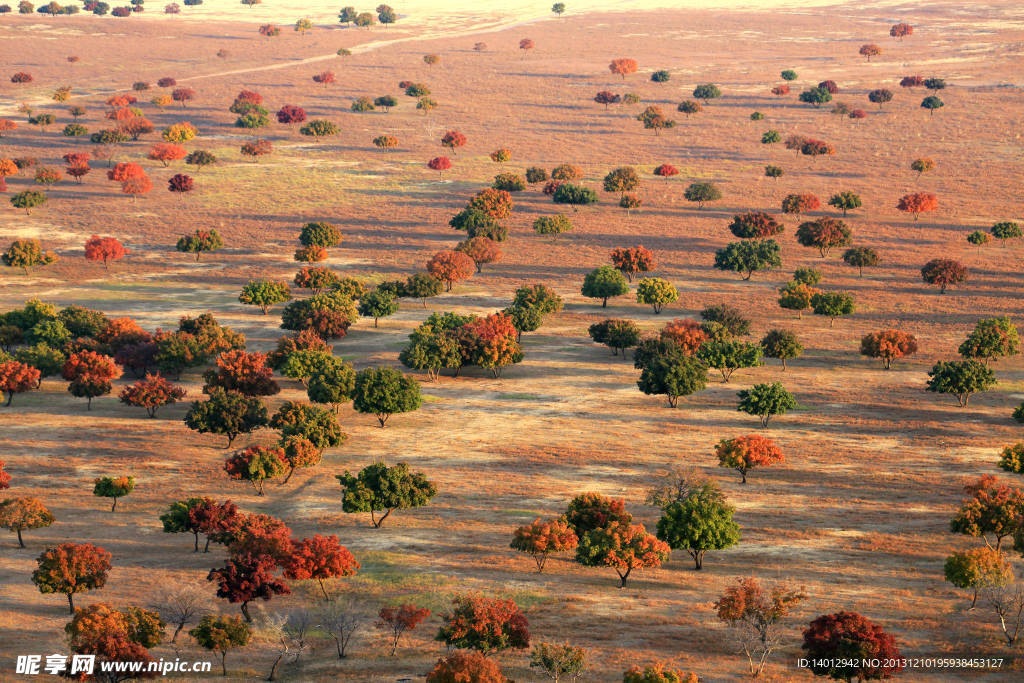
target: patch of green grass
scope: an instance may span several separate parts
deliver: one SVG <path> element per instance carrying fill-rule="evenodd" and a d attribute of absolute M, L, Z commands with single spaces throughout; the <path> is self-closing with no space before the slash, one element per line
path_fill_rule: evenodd
<path fill-rule="evenodd" d="M 499 512 L 512 516 L 532 519 L 543 516 L 544 514 L 535 510 L 515 509 L 506 509 Z"/>
<path fill-rule="evenodd" d="M 423 402 L 428 403 L 435 403 L 442 402 L 446 399 L 436 396 L 427 394 L 421 394 Z"/>
<path fill-rule="evenodd" d="M 501 393 L 496 396 L 501 400 L 544 400 L 544 397 L 532 394 L 524 393 Z"/>

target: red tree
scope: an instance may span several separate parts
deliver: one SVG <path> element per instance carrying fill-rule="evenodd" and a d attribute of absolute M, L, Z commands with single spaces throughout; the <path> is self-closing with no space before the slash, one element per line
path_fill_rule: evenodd
<path fill-rule="evenodd" d="M 522 526 L 516 529 L 510 547 L 516 550 L 530 554 L 534 557 L 538 573 L 542 573 L 548 555 L 559 552 L 565 552 L 575 549 L 578 543 L 578 538 L 567 522 L 557 519 L 543 521 L 539 518 L 530 524 Z"/>
<path fill-rule="evenodd" d="M 507 219 L 511 214 L 512 205 L 511 194 L 504 190 L 499 190 L 492 188 L 485 188 L 476 194 L 467 205 L 468 209 L 480 211 L 497 220 Z"/>
<path fill-rule="evenodd" d="M 304 122 L 306 118 L 305 110 L 301 107 L 290 105 L 284 105 L 276 114 L 278 122 L 284 124 L 294 124 Z"/>
<path fill-rule="evenodd" d="M 480 683 L 507 683 L 508 679 L 502 673 L 498 663 L 479 652 L 470 652 L 456 651 L 439 659 L 432 670 L 426 675 L 426 683 L 461 683 L 465 681 L 470 681 Z"/>
<path fill-rule="evenodd" d="M 620 95 L 607 91 L 600 91 L 595 95 L 594 100 L 596 102 L 604 105 L 607 110 L 609 104 L 618 103 L 621 99 Z"/>
<path fill-rule="evenodd" d="M 410 602 L 396 607 L 383 607 L 379 612 L 377 626 L 382 629 L 390 631 L 392 640 L 392 656 L 395 655 L 400 638 L 406 632 L 414 629 L 431 614 L 430 609 L 420 608 Z"/>
<path fill-rule="evenodd" d="M 788 214 L 799 214 L 817 210 L 820 206 L 820 201 L 815 195 L 808 193 L 803 194 L 794 194 L 788 195 L 783 199 L 781 207 L 782 212 Z"/>
<path fill-rule="evenodd" d="M 0 490 L 6 489 L 10 488 L 11 475 L 4 470 L 5 465 L 4 461 L 0 460 Z"/>
<path fill-rule="evenodd" d="M 81 183 L 81 178 L 88 174 L 91 170 L 91 167 L 86 163 L 80 163 L 67 167 L 66 174 L 76 179 L 76 182 Z M 0 180 L 2 180 L 1 176 Z"/>
<path fill-rule="evenodd" d="M 330 599 L 324 585 L 324 580 L 355 575 L 360 567 L 359 563 L 347 548 L 341 545 L 336 535 L 322 536 L 318 535 L 292 542 L 292 552 L 285 565 L 284 572 L 285 577 L 294 580 L 303 580 L 316 579 L 326 600 Z"/>
<path fill-rule="evenodd" d="M 176 79 L 169 77 L 160 78 L 157 82 L 157 85 L 162 88 L 174 87 L 177 83 Z"/>
<path fill-rule="evenodd" d="M 285 563 L 291 551 L 291 530 L 283 521 L 269 515 L 240 513 L 235 517 L 230 529 L 222 536 L 214 540 L 227 544 L 230 555 L 235 558 L 262 556 L 270 557 L 278 566 Z"/>
<path fill-rule="evenodd" d="M 635 73 L 638 69 L 638 64 L 635 59 L 627 58 L 620 58 L 612 61 L 609 65 L 609 69 L 613 74 L 620 75 L 624 79 L 626 75 Z"/>
<path fill-rule="evenodd" d="M 452 166 L 451 160 L 447 157 L 442 156 L 431 159 L 427 164 L 429 169 L 439 171 L 439 175 L 443 176 L 443 172 L 450 169 Z"/>
<path fill-rule="evenodd" d="M 275 559 L 266 555 L 249 556 L 228 559 L 224 567 L 211 570 L 206 580 L 217 582 L 217 597 L 226 599 L 231 603 L 241 603 L 240 607 L 245 620 L 251 623 L 252 619 L 247 604 L 256 599 L 270 600 L 274 595 L 287 595 L 291 592 L 288 586 L 279 578 L 274 573 L 277 564 Z"/>
<path fill-rule="evenodd" d="M 921 269 L 922 278 L 926 283 L 939 286 L 941 293 L 945 293 L 947 287 L 960 284 L 966 281 L 968 276 L 968 269 L 958 261 L 950 259 L 933 259 L 926 264 Z"/>
<path fill-rule="evenodd" d="M 453 283 L 471 277 L 476 269 L 476 265 L 472 258 L 463 253 L 451 250 L 444 250 L 436 253 L 426 264 L 426 269 L 430 274 L 446 283 L 446 291 L 451 291 Z"/>
<path fill-rule="evenodd" d="M 13 400 L 14 394 L 28 391 L 37 387 L 41 381 L 40 371 L 34 367 L 15 361 L 11 360 L 0 364 L 0 392 L 7 394 L 8 398 L 5 405 L 10 406 Z"/>
<path fill-rule="evenodd" d="M 240 149 L 240 154 L 251 157 L 255 162 L 261 156 L 270 154 L 272 151 L 272 144 L 270 140 L 263 139 L 259 139 L 254 141 L 244 143 Z"/>
<path fill-rule="evenodd" d="M 456 153 L 455 150 L 464 146 L 467 141 L 466 136 L 456 130 L 448 130 L 441 139 L 441 145 L 450 149 L 453 155 Z"/>
<path fill-rule="evenodd" d="M 889 678 L 903 668 L 899 662 L 900 656 L 894 637 L 860 614 L 842 611 L 837 613 L 821 616 L 814 620 L 804 632 L 802 648 L 811 662 L 810 669 L 816 675 L 849 681 L 855 678 L 859 680 Z"/>
<path fill-rule="evenodd" d="M 184 174 L 176 174 L 168 180 L 168 190 L 173 193 L 178 193 L 180 196 L 192 191 L 194 187 L 194 181 L 192 177 Z"/>
<path fill-rule="evenodd" d="M 669 177 L 678 175 L 679 173 L 678 169 L 670 164 L 665 163 L 659 166 L 653 170 L 654 175 L 664 177 Z"/>
<path fill-rule="evenodd" d="M 71 354 L 62 369 L 62 376 L 71 383 L 67 390 L 74 396 L 88 398 L 88 409 L 91 409 L 91 402 L 94 397 L 105 395 L 110 392 L 112 388 L 111 381 L 122 375 L 122 370 L 111 357 L 87 350 Z"/>
<path fill-rule="evenodd" d="M 610 256 L 613 265 L 619 270 L 631 281 L 633 276 L 638 273 L 652 271 L 655 267 L 653 253 L 641 245 L 627 248 L 621 247 L 612 249 Z"/>
<path fill-rule="evenodd" d="M 823 88 L 831 94 L 835 95 L 839 92 L 839 88 L 835 81 L 831 80 L 824 80 L 826 81 L 819 82 L 817 86 L 819 88 Z"/>
<path fill-rule="evenodd" d="M 143 379 L 130 386 L 123 389 L 119 395 L 120 401 L 129 405 L 145 408 L 150 418 L 154 418 L 158 409 L 163 406 L 175 403 L 186 395 L 186 389 L 174 385 L 160 375 L 152 375 L 148 373 Z"/>
<path fill-rule="evenodd" d="M 863 337 L 861 341 L 861 354 L 869 357 L 882 359 L 886 370 L 890 369 L 893 361 L 915 353 L 919 350 L 916 338 L 911 334 L 898 330 L 890 329 L 872 333 Z"/>
<path fill-rule="evenodd" d="M 335 75 L 331 71 L 326 71 L 315 75 L 311 78 L 315 83 L 322 84 L 326 88 L 327 86 L 336 82 Z"/>
<path fill-rule="evenodd" d="M 767 466 L 784 461 L 784 455 L 775 443 L 769 439 L 758 435 L 748 435 L 720 441 L 716 447 L 715 452 L 719 459 L 719 466 L 735 469 L 742 475 L 741 483 L 745 485 L 747 473 L 755 467 Z"/>
<path fill-rule="evenodd" d="M 133 196 L 133 201 L 137 196 L 145 194 L 152 190 L 152 183 L 148 176 L 142 175 L 129 178 L 122 183 L 122 193 Z"/>
<path fill-rule="evenodd" d="M 156 143 L 149 151 L 147 158 L 160 161 L 164 167 L 168 166 L 169 162 L 185 158 L 187 153 L 184 147 L 175 143 Z"/>
<path fill-rule="evenodd" d="M 921 76 L 906 76 L 901 79 L 900 84 L 901 87 L 910 88 L 919 87 L 923 86 L 925 79 Z"/>
<path fill-rule="evenodd" d="M 109 180 L 123 183 L 131 178 L 145 176 L 144 170 L 137 164 L 129 162 L 119 162 L 112 168 L 107 171 L 107 176 Z"/>
<path fill-rule="evenodd" d="M 101 237 L 94 235 L 85 243 L 85 258 L 90 261 L 102 261 L 105 267 L 108 266 L 109 261 L 116 261 L 121 259 L 128 253 L 123 246 L 116 238 L 110 237 Z"/>
<path fill-rule="evenodd" d="M 258 446 L 251 446 L 234 453 L 225 460 L 224 469 L 232 479 L 250 481 L 259 496 L 263 496 L 265 480 L 274 478 L 284 473 L 286 466 L 283 450 L 279 448 Z"/>
<path fill-rule="evenodd" d="M 790 86 L 786 85 L 780 85 L 772 88 L 771 91 L 772 95 L 783 96 L 787 95 L 791 92 Z"/>
<path fill-rule="evenodd" d="M 500 261 L 503 256 L 501 249 L 492 239 L 482 236 L 477 236 L 461 242 L 457 245 L 456 250 L 469 256 L 475 262 L 477 273 L 482 272 L 482 265 Z"/>
<path fill-rule="evenodd" d="M 173 90 L 171 96 L 173 100 L 181 103 L 183 107 L 187 106 L 187 103 L 195 98 L 195 90 L 188 88 L 178 88 Z"/>
<path fill-rule="evenodd" d="M 198 533 L 206 534 L 206 542 L 203 552 L 208 552 L 211 540 L 218 542 L 224 542 L 228 540 L 239 521 L 240 516 L 237 507 L 232 501 L 228 500 L 223 503 L 218 503 L 209 498 L 202 498 L 188 508 L 187 515 L 188 521 L 187 528 L 195 534 L 195 551 L 198 552 Z"/>
<path fill-rule="evenodd" d="M 670 322 L 660 331 L 659 336 L 662 341 L 670 342 L 678 346 L 688 355 L 693 354 L 709 337 L 698 321 L 691 319 L 675 319 Z"/>
<path fill-rule="evenodd" d="M 935 194 L 924 192 L 907 194 L 901 197 L 897 204 L 899 210 L 913 214 L 915 222 L 919 219 L 919 214 L 936 210 L 938 206 L 938 201 Z"/>
<path fill-rule="evenodd" d="M 493 599 L 478 595 L 454 596 L 452 603 L 452 611 L 441 616 L 444 623 L 436 638 L 452 648 L 476 649 L 482 652 L 497 651 L 509 648 L 521 649 L 529 646 L 530 637 L 527 620 L 516 603 L 510 599 Z"/>
<path fill-rule="evenodd" d="M 892 26 L 890 30 L 890 36 L 902 40 L 904 37 L 912 34 L 914 30 L 913 26 L 909 24 L 900 22 Z"/>
<path fill-rule="evenodd" d="M 281 389 L 272 378 L 273 370 L 266 365 L 267 355 L 258 352 L 248 353 L 241 350 L 232 350 L 220 354 L 215 360 L 216 368 L 205 373 L 206 386 L 203 391 L 208 391 L 214 387 L 221 387 L 228 391 L 234 391 L 247 396 L 263 396 L 277 394 Z"/>

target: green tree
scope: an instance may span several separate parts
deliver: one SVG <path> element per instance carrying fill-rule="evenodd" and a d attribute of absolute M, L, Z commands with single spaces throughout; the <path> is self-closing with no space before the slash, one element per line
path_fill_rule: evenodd
<path fill-rule="evenodd" d="M 316 119 L 308 122 L 300 128 L 300 134 L 313 137 L 317 140 L 321 137 L 336 135 L 339 132 L 337 126 L 329 121 Z"/>
<path fill-rule="evenodd" d="M 782 80 L 791 81 L 796 80 L 798 77 L 797 71 L 790 69 L 785 70 L 780 73 Z"/>
<path fill-rule="evenodd" d="M 849 191 L 844 191 L 833 195 L 829 200 L 828 204 L 843 211 L 843 217 L 847 215 L 848 210 L 853 210 L 862 206 L 861 198 L 856 193 Z"/>
<path fill-rule="evenodd" d="M 727 383 L 735 370 L 739 368 L 754 367 L 761 365 L 762 348 L 758 345 L 731 340 L 710 340 L 703 343 L 698 349 L 696 354 L 698 359 L 708 366 L 720 370 L 723 377 L 723 383 Z"/>
<path fill-rule="evenodd" d="M 698 208 L 703 208 L 706 202 L 716 201 L 722 198 L 722 193 L 715 185 L 709 182 L 696 182 L 688 186 L 684 192 L 684 197 L 689 201 L 698 203 Z"/>
<path fill-rule="evenodd" d="M 331 357 L 330 361 L 324 362 L 311 373 L 308 381 L 307 394 L 311 402 L 333 405 L 337 412 L 341 404 L 351 399 L 354 390 L 355 372 L 351 365 L 337 358 Z"/>
<path fill-rule="evenodd" d="M 405 297 L 421 299 L 424 309 L 426 306 L 426 299 L 440 294 L 443 288 L 443 284 L 439 279 L 428 273 L 417 273 L 409 277 L 403 286 L 400 296 Z"/>
<path fill-rule="evenodd" d="M 640 342 L 641 330 L 635 322 L 630 320 L 610 319 L 591 325 L 588 331 L 594 342 L 602 343 L 609 347 L 613 350 L 613 355 L 617 355 L 621 349 L 623 357 L 626 358 L 625 349 L 634 347 Z"/>
<path fill-rule="evenodd" d="M 6 252 L 0 254 L 0 259 L 5 265 L 22 269 L 26 275 L 32 267 L 48 265 L 56 261 L 58 257 L 51 251 L 44 251 L 39 240 L 32 239 L 14 240 Z"/>
<path fill-rule="evenodd" d="M 605 192 L 616 193 L 624 195 L 635 190 L 639 187 L 639 177 L 634 169 L 630 167 L 620 167 L 607 174 L 603 180 L 603 188 Z"/>
<path fill-rule="evenodd" d="M 541 670 L 549 678 L 557 683 L 561 680 L 575 681 L 585 673 L 587 668 L 585 648 L 572 646 L 567 643 L 561 644 L 542 642 L 534 646 L 530 658 L 530 667 Z"/>
<path fill-rule="evenodd" d="M 966 407 L 971 394 L 986 391 L 996 384 L 996 379 L 993 371 L 982 362 L 975 360 L 965 360 L 961 361 L 938 361 L 929 372 L 929 379 L 927 383 L 927 391 L 957 395 L 959 406 Z"/>
<path fill-rule="evenodd" d="M 1024 233 L 1018 223 L 1011 221 L 1001 221 L 992 225 L 990 231 L 993 237 L 1001 241 L 1003 247 L 1005 247 L 1006 241 L 1012 239 L 1018 239 L 1024 236 Z"/>
<path fill-rule="evenodd" d="M 94 496 L 111 498 L 112 502 L 111 513 L 116 510 L 117 502 L 118 498 L 129 495 L 134 489 L 135 485 L 134 477 L 129 476 L 109 477 L 106 476 L 95 479 L 93 493 Z"/>
<path fill-rule="evenodd" d="M 206 615 L 195 628 L 191 629 L 189 633 L 201 647 L 215 652 L 219 652 L 222 660 L 222 675 L 227 677 L 226 660 L 227 652 L 232 649 L 246 646 L 252 638 L 252 632 L 249 626 L 240 617 L 220 615 Z"/>
<path fill-rule="evenodd" d="M 704 555 L 709 550 L 721 550 L 737 544 L 740 539 L 740 528 L 733 518 L 735 508 L 725 502 L 724 496 L 714 483 L 708 483 L 690 492 L 683 500 L 670 503 L 664 510 L 664 514 L 657 524 L 657 537 L 674 549 L 685 549 L 695 561 L 695 569 L 702 569 Z"/>
<path fill-rule="evenodd" d="M 853 296 L 847 293 L 838 292 L 815 293 L 811 298 L 811 304 L 814 314 L 826 316 L 830 318 L 830 327 L 834 327 L 834 322 L 837 317 L 853 314 L 855 311 L 855 306 Z"/>
<path fill-rule="evenodd" d="M 704 100 L 705 104 L 711 99 L 715 99 L 721 97 L 721 92 L 717 85 L 711 84 L 703 84 L 697 86 L 691 95 L 696 99 Z"/>
<path fill-rule="evenodd" d="M 581 291 L 582 295 L 591 298 L 602 299 L 602 308 L 606 307 L 609 298 L 622 295 L 628 293 L 629 289 L 627 281 L 623 274 L 611 265 L 604 265 L 592 271 L 585 276 Z"/>
<path fill-rule="evenodd" d="M 637 291 L 637 303 L 650 304 L 656 314 L 660 314 L 665 305 L 676 302 L 679 297 L 678 291 L 674 285 L 662 278 L 644 278 L 639 281 Z"/>
<path fill-rule="evenodd" d="M 398 311 L 399 305 L 394 295 L 388 292 L 383 292 L 378 289 L 371 292 L 361 299 L 358 307 L 358 311 L 361 316 L 374 318 L 374 328 L 378 327 L 378 319 L 382 317 L 388 317 Z"/>
<path fill-rule="evenodd" d="M 754 271 L 768 270 L 781 266 L 780 246 L 774 239 L 746 240 L 728 244 L 725 248 L 717 250 L 715 254 L 715 268 L 720 270 L 731 271 L 743 274 L 743 280 L 750 280 Z"/>
<path fill-rule="evenodd" d="M 299 348 L 287 353 L 280 362 L 275 361 L 274 369 L 284 376 L 289 378 L 299 380 L 305 387 L 310 377 L 320 369 L 332 363 L 337 360 L 328 349 Z"/>
<path fill-rule="evenodd" d="M 544 235 L 551 234 L 559 234 L 565 232 L 570 231 L 573 227 L 568 217 L 563 214 L 557 214 L 553 216 L 542 216 L 537 218 L 533 224 L 533 228 L 536 233 Z"/>
<path fill-rule="evenodd" d="M 786 368 L 786 363 L 788 359 L 799 357 L 803 352 L 803 346 L 792 331 L 780 329 L 771 329 L 762 339 L 760 343 L 766 357 L 781 359 L 784 372 Z"/>
<path fill-rule="evenodd" d="M 219 387 L 212 387 L 209 392 L 209 398 L 205 401 L 193 402 L 184 419 L 186 426 L 200 433 L 210 433 L 224 435 L 229 439 L 225 448 L 229 448 L 239 434 L 246 434 L 266 425 L 268 420 L 267 408 L 258 397 L 247 397 L 235 392 L 227 392 Z"/>
<path fill-rule="evenodd" d="M 327 248 L 336 246 L 340 244 L 342 240 L 342 236 L 340 230 L 332 224 L 324 222 L 311 222 L 305 224 L 300 232 L 299 240 L 302 245 L 307 246 L 319 246 Z"/>
<path fill-rule="evenodd" d="M 381 367 L 363 369 L 356 374 L 353 395 L 353 406 L 356 411 L 376 415 L 382 429 L 392 414 L 415 411 L 420 408 L 422 401 L 419 384 L 416 380 L 394 368 Z"/>
<path fill-rule="evenodd" d="M 273 305 L 291 300 L 292 296 L 287 283 L 281 281 L 265 280 L 252 280 L 243 287 L 238 300 L 244 304 L 258 306 L 265 316 L 268 312 Z"/>
<path fill-rule="evenodd" d="M 831 93 L 825 87 L 815 87 L 801 92 L 799 96 L 799 101 L 811 104 L 816 108 L 823 104 L 830 102 L 833 99 Z"/>
<path fill-rule="evenodd" d="M 941 109 L 944 105 L 944 103 L 939 97 L 932 95 L 934 96 L 927 96 L 922 100 L 921 107 L 929 110 L 930 115 L 933 115 L 935 110 Z"/>
<path fill-rule="evenodd" d="M 783 415 L 789 410 L 797 407 L 796 399 L 778 382 L 768 384 L 757 384 L 748 390 L 742 390 L 738 392 L 739 401 L 737 410 L 743 412 L 760 417 L 762 427 L 767 427 L 771 417 L 775 415 Z"/>
<path fill-rule="evenodd" d="M 1014 577 L 1012 565 L 1001 551 L 986 547 L 980 547 L 961 552 L 957 552 L 949 556 L 944 563 L 944 574 L 947 581 L 958 588 L 972 590 L 973 594 L 970 609 L 975 608 L 979 589 L 1002 587 L 1012 582 Z"/>
<path fill-rule="evenodd" d="M 644 393 L 650 395 L 662 394 L 666 396 L 669 406 L 673 408 L 677 406 L 679 397 L 692 394 L 705 388 L 707 377 L 707 368 L 700 360 L 680 353 L 666 356 L 658 356 L 650 360 L 643 368 L 637 386 Z"/>
<path fill-rule="evenodd" d="M 321 453 L 327 448 L 338 446 L 346 440 L 347 436 L 342 430 L 335 411 L 325 409 L 300 401 L 286 401 L 271 418 L 269 423 L 271 427 L 280 431 L 282 439 L 290 437 L 301 437 L 313 444 Z"/>
<path fill-rule="evenodd" d="M 458 370 L 464 363 L 460 344 L 455 333 L 465 322 L 469 322 L 473 318 L 448 314 L 444 316 L 434 314 L 410 335 L 410 344 L 399 354 L 399 359 L 405 366 L 413 369 L 426 371 L 429 379 L 435 381 L 441 368 L 450 368 Z"/>
<path fill-rule="evenodd" d="M 191 235 L 182 236 L 178 241 L 176 245 L 177 252 L 195 253 L 195 261 L 199 261 L 201 253 L 216 251 L 224 246 L 224 242 L 216 229 L 211 229 L 207 230 L 197 230 Z"/>
<path fill-rule="evenodd" d="M 709 323 L 717 323 L 723 327 L 726 334 L 732 337 L 747 336 L 750 332 L 751 322 L 743 316 L 742 312 L 738 309 L 727 305 L 722 304 L 705 307 L 701 312 L 701 319 Z"/>
<path fill-rule="evenodd" d="M 355 513 L 370 512 L 372 525 L 378 529 L 394 510 L 410 509 L 427 505 L 437 492 L 436 486 L 426 478 L 424 474 L 410 472 L 408 465 L 403 462 L 390 467 L 380 461 L 365 468 L 354 477 L 347 471 L 342 475 L 335 475 L 343 489 L 342 508 L 345 513 Z M 385 512 L 378 520 L 376 513 Z"/>
<path fill-rule="evenodd" d="M 1005 447 L 1002 452 L 998 464 L 1001 469 L 1018 474 L 1024 474 L 1024 442 L 1019 442 L 1013 445 Z"/>
<path fill-rule="evenodd" d="M 577 211 L 579 206 L 595 203 L 598 201 L 597 195 L 593 190 L 572 184 L 567 182 L 559 185 L 552 196 L 554 203 L 572 205 L 574 212 Z"/>
<path fill-rule="evenodd" d="M 1020 343 L 1018 330 L 1008 316 L 982 319 L 977 322 L 974 329 L 959 347 L 958 352 L 963 358 L 984 360 L 986 365 L 999 358 L 1014 356 L 1020 354 Z"/>
<path fill-rule="evenodd" d="M 854 247 L 845 251 L 843 255 L 843 260 L 847 265 L 859 268 L 859 276 L 862 276 L 864 267 L 873 267 L 879 265 L 880 259 L 876 251 L 869 247 Z"/>
<path fill-rule="evenodd" d="M 762 135 L 761 140 L 761 144 L 773 144 L 777 143 L 781 141 L 781 135 L 777 131 L 773 130 L 768 130 Z"/>

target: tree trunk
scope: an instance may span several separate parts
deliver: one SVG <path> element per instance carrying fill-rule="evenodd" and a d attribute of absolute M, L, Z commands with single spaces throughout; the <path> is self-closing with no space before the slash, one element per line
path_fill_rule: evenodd
<path fill-rule="evenodd" d="M 194 535 L 194 552 L 198 552 L 198 531 L 193 531 Z"/>
<path fill-rule="evenodd" d="M 19 544 L 19 547 L 24 548 L 26 547 L 23 541 L 22 536 L 22 529 L 18 528 L 16 531 Z"/>
<path fill-rule="evenodd" d="M 69 613 L 74 616 L 75 610 L 73 600 L 73 593 L 67 593 L 67 595 L 69 606 Z"/>
<path fill-rule="evenodd" d="M 273 664 L 268 677 L 266 680 L 269 681 L 274 681 L 277 667 L 284 655 L 283 653 L 278 655 Z"/>
<path fill-rule="evenodd" d="M 244 601 L 241 605 L 241 610 L 244 616 L 247 623 L 252 623 L 252 619 L 248 609 L 248 601 Z"/>
<path fill-rule="evenodd" d="M 325 588 L 323 580 L 324 579 L 318 578 L 318 582 L 324 597 L 325 601 L 329 601 L 330 598 Z"/>
<path fill-rule="evenodd" d="M 117 500 L 117 496 L 113 497 L 113 503 L 111 508 L 111 512 L 117 511 L 116 510 Z"/>
<path fill-rule="evenodd" d="M 227 677 L 226 662 L 226 650 L 221 652 L 222 660 L 222 676 Z"/>
<path fill-rule="evenodd" d="M 210 538 L 211 537 L 207 536 L 203 552 L 208 553 L 209 552 Z"/>

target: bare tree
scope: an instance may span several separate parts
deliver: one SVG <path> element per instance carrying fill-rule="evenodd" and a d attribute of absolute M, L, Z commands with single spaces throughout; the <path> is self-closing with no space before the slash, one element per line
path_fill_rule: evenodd
<path fill-rule="evenodd" d="M 769 657 L 779 646 L 782 638 L 779 622 L 807 597 L 802 589 L 793 589 L 785 584 L 762 587 L 755 578 L 739 578 L 735 584 L 729 587 L 715 604 L 719 619 L 727 625 L 738 648 L 747 658 L 751 677 L 756 678 L 762 673 Z"/>
<path fill-rule="evenodd" d="M 685 500 L 692 491 L 699 489 L 710 480 L 694 466 L 681 467 L 675 466 L 663 475 L 657 484 L 648 491 L 645 501 L 646 504 L 664 508 L 674 502 Z"/>
<path fill-rule="evenodd" d="M 271 649 L 276 655 L 269 674 L 266 680 L 274 682 L 278 666 L 282 663 L 296 663 L 304 651 L 311 649 L 307 639 L 310 632 L 315 626 L 316 619 L 310 610 L 301 608 L 287 612 L 266 616 L 260 626 L 260 636 L 267 641 Z"/>
<path fill-rule="evenodd" d="M 342 595 L 320 606 L 315 613 L 318 620 L 319 627 L 328 633 L 335 641 L 339 659 L 347 657 L 346 651 L 355 633 L 370 620 L 372 615 L 370 610 L 366 604 L 356 598 Z"/>
<path fill-rule="evenodd" d="M 983 594 L 986 601 L 991 605 L 999 619 L 1001 627 L 1008 644 L 1013 644 L 1017 638 L 1022 626 L 1024 626 L 1024 588 L 1019 583 L 1006 586 L 988 586 L 983 589 Z"/>
<path fill-rule="evenodd" d="M 176 588 L 164 590 L 153 597 L 149 604 L 150 608 L 158 612 L 163 620 L 170 625 L 176 627 L 170 642 L 174 643 L 179 634 L 186 625 L 197 622 L 205 615 L 211 612 L 209 608 L 210 598 L 208 593 L 193 585 L 183 585 Z"/>

